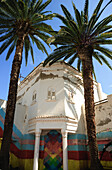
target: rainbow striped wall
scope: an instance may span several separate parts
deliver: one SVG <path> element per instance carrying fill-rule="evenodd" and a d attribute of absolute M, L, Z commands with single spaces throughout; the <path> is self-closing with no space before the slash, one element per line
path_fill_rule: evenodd
<path fill-rule="evenodd" d="M 14 125 L 13 129 L 12 142 L 10 150 L 10 163 L 12 166 L 13 167 L 20 167 L 21 170 L 32 170 L 33 168 L 34 147 L 35 140 L 35 136 L 30 134 L 26 134 L 24 135 L 19 131 L 15 125 Z M 75 169 L 76 170 L 82 170 L 86 169 L 89 165 L 89 154 L 88 150 L 89 150 L 87 142 L 87 138 L 86 135 L 82 134 L 69 134 L 68 137 L 68 169 L 71 170 Z M 40 142 L 39 162 L 39 170 L 47 170 L 47 167 L 46 169 L 44 163 L 45 161 L 45 157 L 46 143 L 45 138 L 46 140 L 46 135 L 41 135 Z M 98 144 L 99 151 L 100 155 L 101 155 L 104 145 L 108 143 L 110 138 L 112 139 L 112 132 L 110 131 L 108 132 L 104 132 L 97 134 Z M 102 158 L 102 163 L 105 168 L 112 169 L 112 154 L 108 152 L 105 152 Z M 5 115 L 5 114 L 4 110 L 0 107 L 0 137 L 2 140 L 3 131 L 4 127 L 3 126 Z M 60 156 L 57 158 L 60 159 Z M 55 169 L 58 170 L 58 168 Z M 60 147 L 62 144 L 61 142 L 61 144 Z M 49 158 L 50 160 L 50 155 Z"/>

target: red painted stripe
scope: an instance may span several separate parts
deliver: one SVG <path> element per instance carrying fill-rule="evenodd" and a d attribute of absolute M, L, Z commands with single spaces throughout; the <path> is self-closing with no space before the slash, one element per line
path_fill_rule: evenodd
<path fill-rule="evenodd" d="M 40 140 L 40 144 L 42 147 L 45 143 L 44 140 Z"/>
<path fill-rule="evenodd" d="M 105 151 L 102 157 L 102 160 L 105 161 L 112 161 L 112 153 L 106 151 L 106 153 Z M 102 153 L 103 152 L 99 152 L 100 158 Z"/>
<path fill-rule="evenodd" d="M 90 159 L 89 154 L 89 152 L 87 151 L 68 151 L 68 159 L 77 160 L 89 160 Z M 106 152 L 103 154 L 102 160 L 105 161 L 112 161 L 112 153 Z M 103 152 L 99 152 L 99 157 L 101 157 L 101 153 Z"/>
<path fill-rule="evenodd" d="M 98 139 L 97 144 L 107 144 L 111 141 L 108 139 L 106 140 L 99 140 Z"/>
<path fill-rule="evenodd" d="M 19 150 L 12 142 L 10 149 L 11 154 L 12 153 L 17 157 L 23 159 L 33 159 L 34 155 L 34 151 L 32 150 Z"/>
<path fill-rule="evenodd" d="M 39 157 L 40 159 L 44 159 L 44 151 L 39 151 Z"/>
<path fill-rule="evenodd" d="M 1 127 L 0 128 L 0 138 L 4 137 L 3 136 L 3 131 Z"/>
<path fill-rule="evenodd" d="M 89 155 L 88 151 L 68 151 L 68 159 L 77 160 L 88 160 L 89 159 Z"/>

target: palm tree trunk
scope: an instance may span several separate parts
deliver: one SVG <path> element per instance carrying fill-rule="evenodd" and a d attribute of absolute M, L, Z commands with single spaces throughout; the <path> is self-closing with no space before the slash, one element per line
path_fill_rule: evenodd
<path fill-rule="evenodd" d="M 3 139 L 1 147 L 1 156 L 0 154 L 1 160 L 1 164 L 2 170 L 8 170 L 9 168 L 9 154 L 11 141 L 13 128 L 14 115 L 15 111 L 16 100 L 18 84 L 18 79 L 20 71 L 22 60 L 22 55 L 24 40 L 24 33 L 23 35 L 19 36 L 16 47 L 16 51 L 13 62 L 12 67 L 10 80 L 9 91 L 7 105 L 6 110 L 6 114 L 5 118 L 4 127 Z"/>
<path fill-rule="evenodd" d="M 102 170 L 103 168 L 98 157 L 98 149 L 96 137 L 96 133 L 95 116 L 94 98 L 93 80 L 92 72 L 93 68 L 92 59 L 92 52 L 93 52 L 92 48 L 89 47 L 89 49 L 86 49 L 84 55 L 83 60 L 82 58 L 83 75 L 84 91 L 85 103 L 86 119 L 87 125 L 87 129 L 88 139 L 89 149 L 91 164 L 90 169 L 93 170 Z"/>

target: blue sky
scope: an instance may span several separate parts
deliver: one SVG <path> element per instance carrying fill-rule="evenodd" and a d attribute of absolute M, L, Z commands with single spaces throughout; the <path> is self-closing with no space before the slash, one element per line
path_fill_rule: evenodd
<path fill-rule="evenodd" d="M 9 84 L 10 80 L 11 67 L 14 55 L 14 53 L 13 53 L 8 61 L 5 60 L 6 55 L 7 51 L 5 51 L 0 57 L 0 99 L 2 99 L 7 100 Z M 100 64 L 94 61 L 94 65 L 97 78 L 97 81 L 101 83 L 103 91 L 108 94 L 112 94 L 112 71 L 104 65 L 102 66 L 98 65 Z M 25 66 L 24 55 L 23 57 L 23 61 L 20 72 L 23 77 L 26 77 L 33 69 L 35 67 L 43 61 L 47 56 L 36 48 L 34 47 L 35 62 L 33 65 L 30 54 L 28 64 L 29 65 Z M 59 13 L 63 15 L 60 5 L 61 4 L 65 5 L 67 8 L 71 13 L 74 17 L 74 14 L 72 6 L 72 0 L 52 0 L 51 4 L 45 9 L 48 10 L 49 10 L 55 13 Z M 60 27 L 58 26 L 62 25 L 61 21 L 60 20 L 55 18 L 47 23 L 51 24 L 54 30 L 59 30 Z M 93 11 L 96 6 L 98 2 L 98 0 L 89 0 L 89 15 L 91 16 L 92 11 Z M 112 2 L 106 9 L 100 18 L 101 19 L 111 14 L 112 14 Z M 78 9 L 81 10 L 83 9 L 85 0 L 73 0 L 73 1 Z M 102 7 L 108 2 L 110 1 L 108 0 L 104 0 L 103 6 Z M 48 47 L 47 49 L 50 55 L 51 51 Z M 110 61 L 111 66 L 112 65 L 112 61 Z M 108 47 L 112 49 L 112 46 Z M 52 49 L 55 47 L 51 46 Z M 45 0 L 42 1 L 45 2 Z M 75 64 L 72 65 L 75 66 Z M 22 78 L 21 79 L 22 81 Z"/>

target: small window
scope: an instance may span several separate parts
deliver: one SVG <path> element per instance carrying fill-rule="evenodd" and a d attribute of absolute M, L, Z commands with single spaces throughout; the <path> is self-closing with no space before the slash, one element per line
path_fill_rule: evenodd
<path fill-rule="evenodd" d="M 68 99 L 70 102 L 74 102 L 74 92 L 72 88 L 70 88 L 68 94 Z"/>
<path fill-rule="evenodd" d="M 56 100 L 56 98 L 55 89 L 51 88 L 49 88 L 48 91 L 48 98 L 47 96 L 48 100 Z"/>
<path fill-rule="evenodd" d="M 36 91 L 34 91 L 32 97 L 32 102 L 36 102 L 36 100 L 37 96 Z"/>

